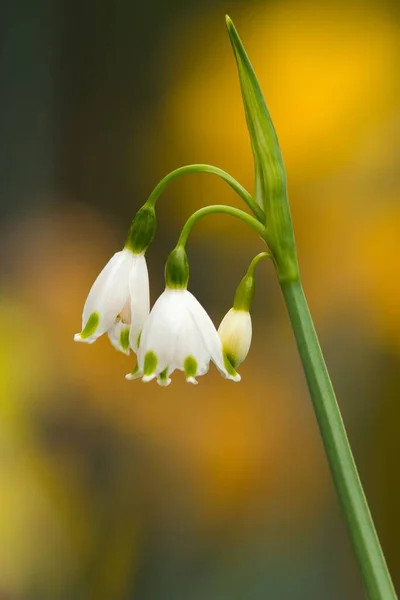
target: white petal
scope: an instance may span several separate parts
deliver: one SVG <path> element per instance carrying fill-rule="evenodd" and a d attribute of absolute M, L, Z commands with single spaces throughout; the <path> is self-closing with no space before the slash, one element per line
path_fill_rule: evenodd
<path fill-rule="evenodd" d="M 135 255 L 135 260 L 131 268 L 129 275 L 129 285 L 130 307 L 131 320 L 130 337 L 130 346 L 136 353 L 138 349 L 138 340 L 150 311 L 149 280 L 146 260 L 144 255 Z"/>
<path fill-rule="evenodd" d="M 173 363 L 176 368 L 187 372 L 185 361 L 193 359 L 196 361 L 195 371 L 190 370 L 191 375 L 187 379 L 194 380 L 195 376 L 202 374 L 208 371 L 209 364 L 211 357 L 209 350 L 205 344 L 202 336 L 199 332 L 196 322 L 194 320 L 188 305 L 188 300 L 186 296 L 182 319 L 182 325 L 176 337 L 176 341 L 174 351 L 174 358 Z"/>
<path fill-rule="evenodd" d="M 156 378 L 156 374 L 154 373 L 153 373 L 149 375 L 143 375 L 142 380 L 142 381 L 146 383 L 151 381 Z"/>
<path fill-rule="evenodd" d="M 130 325 L 131 321 L 131 311 L 130 298 L 128 295 L 128 298 L 122 310 L 120 311 L 119 316 L 120 320 L 124 323 L 128 325 Z M 129 281 L 128 283 L 128 288 L 129 286 Z"/>
<path fill-rule="evenodd" d="M 145 360 L 147 352 L 154 352 L 157 362 L 154 374 L 160 375 L 166 368 L 163 379 L 168 380 L 170 374 L 176 369 L 186 371 L 185 362 L 188 358 L 194 361 L 194 368 L 190 372 L 190 379 L 193 380 L 196 375 L 207 372 L 210 359 L 210 354 L 188 308 L 188 297 L 189 293 L 185 290 L 167 290 L 159 298 L 145 324 L 142 334 L 138 358 L 141 369 L 145 371 Z"/>
<path fill-rule="evenodd" d="M 167 376 L 162 378 L 160 377 L 158 377 L 157 380 L 158 385 L 163 386 L 161 387 L 165 387 L 171 384 L 171 378 Z"/>
<path fill-rule="evenodd" d="M 240 376 L 232 367 L 232 369 L 226 365 L 223 352 L 222 343 L 218 335 L 218 333 L 211 319 L 206 311 L 193 295 L 188 291 L 189 296 L 188 305 L 194 321 L 200 333 L 210 355 L 212 360 L 218 369 L 225 377 L 234 381 L 240 381 Z"/>
<path fill-rule="evenodd" d="M 222 342 L 224 352 L 228 357 L 231 363 L 235 368 L 244 361 L 249 351 L 252 337 L 252 324 L 250 312 L 242 310 L 236 310 L 232 308 L 228 312 L 223 319 L 219 327 L 218 332 L 220 338 Z"/>
<path fill-rule="evenodd" d="M 130 326 L 125 324 L 121 321 L 117 321 L 107 332 L 111 343 L 116 349 L 122 352 L 128 356 L 130 352 L 129 345 L 129 332 Z M 127 340 L 128 346 L 126 343 Z"/>
<path fill-rule="evenodd" d="M 144 372 L 144 367 L 145 357 L 148 352 L 154 352 L 157 359 L 156 374 L 161 373 L 166 368 L 176 368 L 172 366 L 173 358 L 173 352 L 177 335 L 181 325 L 184 303 L 182 295 L 183 291 L 169 290 L 168 289 L 163 292 L 154 305 L 152 310 L 143 327 L 138 354 L 138 360 L 139 368 Z"/>
<path fill-rule="evenodd" d="M 143 375 L 138 366 L 139 365 L 137 365 L 132 372 L 129 373 L 124 377 L 128 380 L 134 380 L 142 377 Z"/>
<path fill-rule="evenodd" d="M 101 272 L 94 283 L 90 291 L 84 306 L 82 318 L 82 332 L 76 335 L 74 339 L 78 341 L 83 341 L 91 343 L 109 329 L 114 323 L 117 316 L 123 308 L 128 298 L 128 278 L 135 256 L 129 249 L 124 249 L 113 256 Z M 89 320 L 94 315 L 98 315 L 98 324 L 88 336 L 83 336 L 82 333 L 86 326 Z"/>
<path fill-rule="evenodd" d="M 167 289 L 156 302 L 143 328 L 139 349 L 138 360 L 141 369 L 145 370 L 146 355 L 150 352 L 154 353 L 157 362 L 154 373 L 158 375 L 166 370 L 164 379 L 168 379 L 170 374 L 176 369 L 184 370 L 184 363 L 188 356 L 193 356 L 203 372 L 207 369 L 210 358 L 207 350 L 187 308 L 186 296 L 187 292 L 183 290 L 171 290 Z"/>

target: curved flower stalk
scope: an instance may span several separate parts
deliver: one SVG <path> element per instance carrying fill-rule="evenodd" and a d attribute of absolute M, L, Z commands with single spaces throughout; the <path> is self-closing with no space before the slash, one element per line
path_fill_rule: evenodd
<path fill-rule="evenodd" d="M 150 308 L 148 271 L 144 254 L 147 247 L 153 238 L 155 230 L 155 218 L 154 209 L 144 206 L 138 212 L 132 223 L 126 244 L 124 249 L 114 254 L 95 281 L 90 291 L 84 306 L 82 317 L 82 331 L 74 335 L 74 341 L 92 343 L 107 331 L 111 343 L 117 349 L 129 355 L 130 348 L 137 353 L 139 337 L 144 323 L 149 313 Z"/>
<path fill-rule="evenodd" d="M 223 376 L 234 381 L 240 381 L 240 376 L 231 365 L 224 355 L 222 344 L 212 320 L 199 302 L 187 289 L 189 274 L 189 268 L 186 253 L 183 247 L 179 246 L 170 254 L 166 266 L 166 288 L 156 302 L 143 328 L 139 347 L 137 368 L 132 373 L 127 375 L 128 379 L 142 378 L 145 383 L 156 378 L 159 385 L 166 386 L 171 383 L 170 375 L 176 370 L 184 371 L 187 383 L 197 384 L 196 378 L 208 372 L 210 360 L 212 361 Z"/>
<path fill-rule="evenodd" d="M 250 311 L 255 291 L 255 267 L 262 258 L 266 257 L 270 257 L 269 253 L 264 252 L 257 255 L 252 261 L 245 276 L 240 283 L 236 291 L 233 306 L 224 317 L 218 329 L 218 333 L 222 342 L 225 355 L 235 369 L 244 361 L 248 354 L 250 348 L 252 337 L 252 323 Z"/>

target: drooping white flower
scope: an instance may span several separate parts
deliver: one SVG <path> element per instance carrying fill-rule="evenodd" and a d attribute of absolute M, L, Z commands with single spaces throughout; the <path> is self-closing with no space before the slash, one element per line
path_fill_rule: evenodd
<path fill-rule="evenodd" d="M 238 366 L 245 360 L 250 348 L 252 336 L 252 323 L 250 313 L 246 310 L 231 308 L 224 317 L 218 329 L 218 333 L 222 343 L 224 352 L 234 368 Z"/>
<path fill-rule="evenodd" d="M 240 381 L 240 376 L 229 363 L 223 353 L 222 344 L 215 327 L 206 311 L 192 294 L 185 289 L 172 289 L 167 287 L 155 304 L 143 327 L 138 354 L 138 362 L 137 369 L 126 378 L 130 379 L 141 377 L 147 382 L 155 378 L 160 385 L 167 385 L 171 382 L 170 375 L 176 369 L 184 371 L 187 381 L 191 383 L 197 383 L 196 378 L 208 372 L 210 359 L 214 362 L 219 371 L 227 378 L 236 381 Z"/>
<path fill-rule="evenodd" d="M 129 353 L 129 345 L 136 352 L 138 348 L 138 339 L 145 321 L 149 313 L 149 282 L 146 261 L 143 253 L 134 253 L 127 247 L 113 255 L 113 256 L 98 276 L 91 289 L 84 306 L 82 318 L 82 331 L 74 336 L 75 341 L 91 343 L 106 332 L 108 333 L 111 343 L 122 352 Z"/>

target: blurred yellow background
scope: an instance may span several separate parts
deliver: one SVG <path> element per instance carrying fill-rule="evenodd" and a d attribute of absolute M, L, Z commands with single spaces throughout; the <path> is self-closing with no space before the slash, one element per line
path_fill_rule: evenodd
<path fill-rule="evenodd" d="M 398 248 L 400 225 L 400 15 L 398 2 L 351 1 L 169 2 L 101 2 L 11 0 L 2 25 L 0 136 L 1 269 L 0 518 L 0 598 L 9 600 L 104 599 L 123 600 L 362 599 L 363 592 L 335 496 L 287 316 L 271 264 L 260 264 L 253 314 L 253 344 L 237 386 L 223 380 L 213 368 L 197 387 L 188 386 L 178 373 L 169 389 L 124 380 L 134 360 L 117 353 L 104 337 L 92 346 L 73 344 L 87 291 L 110 256 L 122 247 L 131 219 L 161 177 L 174 168 L 193 162 L 208 162 L 225 169 L 252 191 L 253 164 L 234 61 L 224 23 L 225 11 L 233 18 L 259 78 L 281 142 L 304 285 L 381 540 L 396 586 L 400 589 L 400 432 L 400 262 Z M 243 225 L 220 215 L 200 223 L 189 240 L 190 288 L 218 324 L 232 302 L 234 291 L 261 242 Z M 177 179 L 158 202 L 158 232 L 148 254 L 153 302 L 162 290 L 164 262 L 186 218 L 198 207 L 215 202 L 240 206 L 240 201 L 224 183 L 206 174 Z"/>

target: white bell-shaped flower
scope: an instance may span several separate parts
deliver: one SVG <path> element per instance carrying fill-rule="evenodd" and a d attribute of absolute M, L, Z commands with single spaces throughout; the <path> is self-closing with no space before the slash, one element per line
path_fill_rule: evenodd
<path fill-rule="evenodd" d="M 240 376 L 234 369 L 224 355 L 221 342 L 216 329 L 208 314 L 194 296 L 185 289 L 171 289 L 167 287 L 155 304 L 143 327 L 138 354 L 138 364 L 136 370 L 126 378 L 130 379 L 141 377 L 146 382 L 156 378 L 160 385 L 167 385 L 171 382 L 170 375 L 176 369 L 184 371 L 187 381 L 196 384 L 196 377 L 204 374 L 208 371 L 210 359 L 214 362 L 219 371 L 227 378 L 236 381 L 240 381 Z"/>
<path fill-rule="evenodd" d="M 218 329 L 218 333 L 222 343 L 224 352 L 234 368 L 238 366 L 245 360 L 250 348 L 252 336 L 252 323 L 250 313 L 246 310 L 231 308 L 223 319 Z"/>
<path fill-rule="evenodd" d="M 75 341 L 91 343 L 107 331 L 111 342 L 121 352 L 129 353 L 129 346 L 136 352 L 138 348 L 138 339 L 145 321 L 149 313 L 149 282 L 146 261 L 143 253 L 134 253 L 127 247 L 113 256 L 98 276 L 91 289 L 84 306 L 82 318 L 82 331 L 74 336 Z"/>

